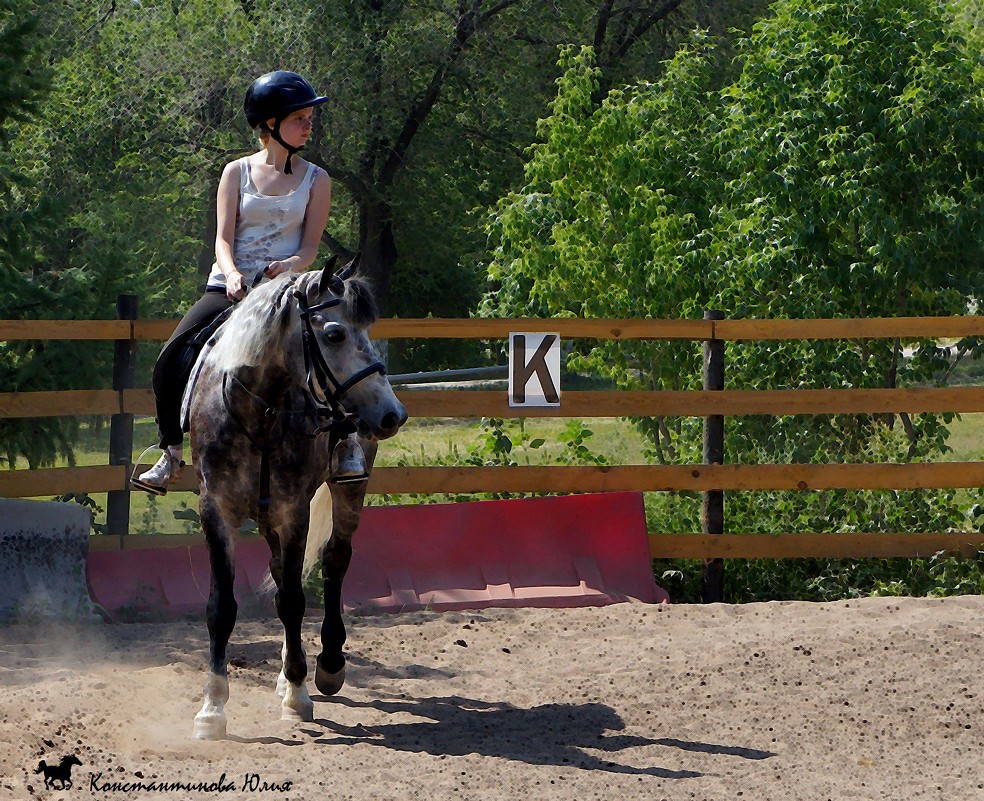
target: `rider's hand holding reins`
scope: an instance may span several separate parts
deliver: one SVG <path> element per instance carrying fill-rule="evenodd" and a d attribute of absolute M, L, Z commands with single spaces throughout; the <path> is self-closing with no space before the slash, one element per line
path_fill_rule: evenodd
<path fill-rule="evenodd" d="M 238 301 L 245 297 L 246 293 L 245 283 L 242 274 L 237 271 L 232 271 L 226 278 L 226 295 L 232 301 Z"/>
<path fill-rule="evenodd" d="M 286 259 L 281 261 L 274 261 L 270 263 L 264 271 L 265 276 L 272 279 L 281 274 L 290 270 L 292 268 Z"/>

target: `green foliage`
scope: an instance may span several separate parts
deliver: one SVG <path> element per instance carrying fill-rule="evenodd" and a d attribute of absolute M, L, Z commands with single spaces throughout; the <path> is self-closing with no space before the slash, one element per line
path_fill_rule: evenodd
<path fill-rule="evenodd" d="M 38 19 L 30 12 L 28 0 L 0 0 L 0 82 L 0 142 L 4 147 L 4 157 L 0 177 L 0 189 L 5 195 L 10 189 L 12 184 L 19 182 L 19 177 L 13 170 L 14 165 L 9 163 L 6 148 L 19 125 L 29 122 L 39 106 L 48 83 L 48 73 L 33 62 L 35 54 L 34 50 L 38 36 Z"/>
<path fill-rule="evenodd" d="M 697 318 L 708 308 L 723 309 L 729 317 L 781 318 L 962 315 L 981 294 L 984 229 L 984 156 L 977 133 L 984 128 L 984 87 L 976 53 L 942 3 L 932 0 L 831 3 L 814 0 L 779 0 L 737 47 L 741 71 L 732 83 L 714 85 L 713 43 L 699 31 L 666 65 L 659 80 L 610 92 L 598 108 L 591 101 L 600 81 L 591 48 L 562 50 L 556 99 L 528 159 L 523 188 L 502 198 L 489 217 L 491 290 L 480 307 L 483 315 Z M 932 460 L 945 451 L 950 415 L 742 417 L 727 421 L 725 460 L 741 463 Z M 730 343 L 726 358 L 728 387 L 742 389 L 896 387 L 933 381 L 949 359 L 934 343 L 918 343 L 913 358 L 902 359 L 902 341 Z M 731 493 L 726 514 L 731 531 L 810 531 L 947 530 L 966 526 L 965 497 L 943 490 L 887 493 Z M 685 343 L 578 345 L 567 367 L 609 377 L 622 388 L 694 389 L 700 380 L 699 348 Z M 662 463 L 700 462 L 699 421 L 658 418 L 638 422 L 649 438 L 648 456 Z M 697 531 L 698 506 L 688 497 L 655 495 L 651 501 L 658 531 Z M 767 568 L 756 562 L 738 581 Z M 959 353 L 977 352 L 978 343 L 965 342 Z"/>
<path fill-rule="evenodd" d="M 198 0 L 95 3 L 78 0 L 1 0 L 0 16 L 0 313 L 0 317 L 112 318 L 117 294 L 136 293 L 141 317 L 177 316 L 193 302 L 211 260 L 214 192 L 222 164 L 255 146 L 242 118 L 242 96 L 251 78 L 265 70 L 287 67 L 302 72 L 329 95 L 308 155 L 334 176 L 333 210 L 328 233 L 333 249 L 353 249 L 392 233 L 392 311 L 404 315 L 465 316 L 479 298 L 485 242 L 481 212 L 515 182 L 522 170 L 521 154 L 552 91 L 553 42 L 593 40 L 594 13 L 581 2 L 522 3 L 316 3 L 309 0 Z M 0 389 L 55 390 L 109 383 L 109 350 L 71 343 L 0 345 Z M 74 422 L 49 419 L 0 422 L 0 452 L 10 462 L 24 455 L 33 467 L 71 458 Z M 658 67 L 655 58 L 677 35 L 672 25 L 637 26 L 651 4 L 626 9 L 622 20 L 633 39 L 609 48 L 605 68 L 609 83 Z M 475 343 L 421 341 L 391 349 L 396 369 L 421 369 L 477 363 L 483 354 Z M 748 4 L 689 3 L 687 12 L 711 19 L 718 29 L 748 14 Z M 138 381 L 145 384 L 155 348 L 144 347 Z M 458 34 L 470 33 L 465 47 L 458 47 Z M 415 116 L 434 96 L 430 112 Z"/>
<path fill-rule="evenodd" d="M 665 68 L 659 81 L 612 92 L 597 111 L 591 101 L 599 79 L 590 48 L 562 50 L 562 72 L 552 116 L 540 126 L 542 142 L 532 147 L 525 187 L 500 201 L 490 223 L 490 236 L 495 247 L 489 273 L 496 289 L 485 299 L 480 312 L 487 315 L 617 317 L 698 317 L 705 300 L 699 264 L 694 263 L 693 243 L 709 225 L 709 209 L 714 196 L 707 144 L 709 135 L 705 88 L 710 80 L 710 41 L 697 33 Z M 691 389 L 699 386 L 699 347 L 687 343 L 635 341 L 578 346 L 568 359 L 568 369 L 603 375 L 625 389 Z M 643 421 L 651 431 L 654 451 L 671 460 L 694 431 L 685 420 L 668 425 Z"/>
<path fill-rule="evenodd" d="M 51 318 L 65 297 L 88 294 L 89 282 L 76 271 L 47 272 L 40 243 L 52 236 L 54 205 L 49 199 L 31 194 L 31 175 L 15 145 L 43 108 L 52 77 L 42 59 L 39 23 L 28 1 L 4 0 L 0 4 L 0 138 L 0 319 Z M 48 390 L 74 387 L 92 362 L 93 350 L 68 343 L 39 343 L 14 341 L 0 343 L 0 391 Z M 78 425 L 74 419 L 47 420 L 29 419 L 0 419 L 0 453 L 11 467 L 19 455 L 25 456 L 33 468 L 50 464 L 60 457 L 72 461 L 71 442 Z"/>
<path fill-rule="evenodd" d="M 54 497 L 52 500 L 63 503 L 68 503 L 73 502 L 89 509 L 92 516 L 91 526 L 92 530 L 95 534 L 108 534 L 107 524 L 96 522 L 96 516 L 104 512 L 104 509 L 89 495 L 85 493 L 73 492 Z"/>
<path fill-rule="evenodd" d="M 589 443 L 594 434 L 592 430 L 585 427 L 581 420 L 574 419 L 566 421 L 564 429 L 558 438 L 563 445 L 563 449 L 557 461 L 562 464 L 584 464 L 603 465 L 608 464 L 607 458 L 602 454 L 592 450 Z"/>
<path fill-rule="evenodd" d="M 217 174 L 231 155 L 249 148 L 249 136 L 226 121 L 236 119 L 240 91 L 229 97 L 246 79 L 232 76 L 239 68 L 219 57 L 245 36 L 240 16 L 227 2 L 203 0 L 186 4 L 128 4 L 94 20 L 89 9 L 76 9 L 63 21 L 88 31 L 88 35 L 56 29 L 51 36 L 68 34 L 54 68 L 56 86 L 37 123 L 19 140 L 20 156 L 38 196 L 56 196 L 59 204 L 59 227 L 44 245 L 47 270 L 71 269 L 85 274 L 93 284 L 95 298 L 85 312 L 92 317 L 112 317 L 117 293 L 137 293 L 142 316 L 169 316 L 193 303 L 200 278 L 198 268 Z M 164 66 L 181 62 L 181 70 Z"/>
<path fill-rule="evenodd" d="M 747 55 L 741 78 L 721 93 L 722 125 L 717 145 L 725 156 L 727 203 L 721 205 L 716 259 L 722 267 L 711 300 L 741 314 L 750 309 L 769 311 L 771 316 L 855 316 L 959 313 L 981 287 L 978 271 L 959 268 L 980 261 L 981 187 L 983 162 L 977 135 L 984 108 L 972 58 L 951 19 L 937 2 L 814 3 L 784 0 L 740 47 Z"/>
<path fill-rule="evenodd" d="M 39 5 L 41 24 L 26 29 L 21 38 L 24 74 L 31 76 L 31 101 L 5 140 L 4 160 L 17 164 L 18 176 L 0 220 L 0 318 L 113 318 L 118 294 L 138 294 L 141 316 L 173 316 L 193 301 L 199 279 L 197 265 L 214 178 L 234 143 L 245 150 L 246 137 L 216 124 L 209 111 L 223 117 L 224 76 L 237 66 L 221 57 L 239 30 L 228 13 L 229 3 L 203 1 L 189 4 L 132 4 L 100 10 L 89 4 Z M 105 387 L 111 378 L 112 345 L 69 342 L 0 342 L 0 384 L 5 392 Z M 33 467 L 74 460 L 72 444 L 78 427 L 73 419 L 0 420 L 0 448 L 11 467 L 20 455 Z M 179 59 L 184 62 L 180 72 L 162 66 Z"/>
<path fill-rule="evenodd" d="M 830 602 L 870 596 L 911 596 L 948 597 L 984 593 L 984 553 L 971 557 L 957 557 L 939 553 L 929 558 L 909 559 L 820 560 L 814 559 L 786 560 L 728 560 L 725 575 L 725 596 L 733 603 L 791 600 Z M 670 594 L 674 603 L 695 603 L 701 600 L 701 564 L 682 560 L 654 561 L 657 580 Z"/>
<path fill-rule="evenodd" d="M 527 430 L 524 419 L 483 418 L 471 427 L 471 439 L 462 445 L 450 437 L 443 453 L 431 445 L 413 450 L 397 442 L 396 446 L 401 453 L 396 462 L 398 466 L 444 466 L 507 467 L 521 465 L 601 465 L 610 463 L 608 457 L 597 449 L 591 441 L 594 434 L 581 420 L 568 420 L 556 437 L 532 436 Z M 434 495 L 409 494 L 397 496 L 382 496 L 378 499 L 370 499 L 370 503 L 431 503 L 502 499 L 516 497 L 517 493 L 503 492 Z"/>

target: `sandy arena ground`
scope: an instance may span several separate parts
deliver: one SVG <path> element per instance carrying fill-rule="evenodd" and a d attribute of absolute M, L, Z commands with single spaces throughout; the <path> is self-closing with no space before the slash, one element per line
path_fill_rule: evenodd
<path fill-rule="evenodd" d="M 292 726 L 281 721 L 274 687 L 279 665 L 279 623 L 241 620 L 231 646 L 229 740 L 202 743 L 189 737 L 199 705 L 208 645 L 204 623 L 85 625 L 60 629 L 22 626 L 0 627 L 0 799 L 288 799 L 292 801 L 354 799 L 657 799 L 840 800 L 984 799 L 984 682 L 978 674 L 984 661 L 984 598 L 940 600 L 874 599 L 832 604 L 787 603 L 658 607 L 628 604 L 575 610 L 529 609 L 350 617 L 348 684 L 333 700 L 316 696 L 315 722 Z M 51 765 L 72 752 L 79 758 L 70 790 L 47 789 L 35 769 L 43 758 Z M 311 616 L 304 629 L 312 663 L 319 621 Z"/>

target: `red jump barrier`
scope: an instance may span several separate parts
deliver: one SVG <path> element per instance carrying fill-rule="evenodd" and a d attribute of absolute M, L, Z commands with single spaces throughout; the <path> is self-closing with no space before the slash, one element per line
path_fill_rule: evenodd
<path fill-rule="evenodd" d="M 348 608 L 375 607 L 387 611 L 427 608 L 443 610 L 495 607 L 561 607 L 603 605 L 623 601 L 668 602 L 668 596 L 653 580 L 642 493 L 607 493 L 556 497 L 401 507 L 372 507 L 366 511 L 354 541 L 352 563 L 343 586 L 343 604 Z"/>
<path fill-rule="evenodd" d="M 111 616 L 155 612 L 176 615 L 201 612 L 205 609 L 209 593 L 210 571 L 208 554 L 204 544 L 188 547 L 141 549 L 89 553 L 87 561 L 87 578 L 90 598 Z M 257 592 L 269 559 L 269 549 L 263 540 L 250 540 L 237 543 L 235 593 L 241 607 L 260 601 Z M 261 561 L 263 572 L 256 578 Z"/>
<path fill-rule="evenodd" d="M 638 493 L 608 493 L 557 497 L 398 507 L 371 507 L 365 510 L 354 542 L 353 559 L 342 590 L 345 609 L 411 610 L 424 608 L 447 610 L 493 607 L 563 607 L 603 605 L 627 601 L 666 603 L 670 598 L 653 580 L 642 495 Z M 203 546 L 89 553 L 87 578 L 92 599 L 114 617 L 126 609 L 158 609 L 175 615 L 203 610 L 208 597 L 209 569 L 207 553 Z M 240 604 L 258 603 L 257 592 L 267 570 L 269 552 L 264 540 L 250 539 L 236 544 L 236 591 Z"/>

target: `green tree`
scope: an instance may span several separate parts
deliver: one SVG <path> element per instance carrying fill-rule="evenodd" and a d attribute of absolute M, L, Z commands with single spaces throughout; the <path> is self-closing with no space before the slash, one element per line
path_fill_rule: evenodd
<path fill-rule="evenodd" d="M 564 48 L 561 57 L 562 75 L 550 118 L 540 126 L 541 142 L 533 148 L 526 172 L 526 186 L 502 200 L 491 218 L 490 235 L 495 247 L 488 275 L 497 289 L 483 303 L 483 314 L 600 317 L 699 317 L 707 301 L 701 250 L 695 243 L 707 241 L 711 208 L 719 191 L 710 143 L 714 117 L 708 110 L 708 86 L 713 77 L 710 42 L 698 34 L 669 63 L 658 81 L 611 92 L 597 111 L 592 100 L 600 77 L 590 48 Z M 699 387 L 698 349 L 687 344 L 631 342 L 581 345 L 568 362 L 571 369 L 599 372 L 627 388 L 682 389 Z M 693 437 L 685 432 L 686 421 L 654 419 L 650 433 L 655 455 L 662 461 L 673 461 Z"/>
<path fill-rule="evenodd" d="M 251 146 L 247 130 L 229 123 L 237 120 L 232 87 L 243 83 L 237 63 L 229 63 L 227 52 L 245 48 L 247 39 L 240 9 L 220 0 L 182 4 L 151 3 L 96 9 L 84 4 L 48 26 L 55 87 L 36 124 L 19 141 L 20 156 L 38 197 L 53 197 L 59 203 L 61 234 L 46 243 L 45 254 L 50 270 L 69 268 L 82 271 L 98 286 L 92 307 L 75 303 L 75 313 L 99 317 L 112 316 L 117 293 L 127 292 L 139 295 L 142 315 L 172 316 L 192 303 L 203 272 L 212 261 L 207 228 L 218 171 L 227 159 Z"/>
<path fill-rule="evenodd" d="M 519 0 L 455 0 L 419 5 L 370 0 L 320 7 L 313 14 L 310 2 L 298 0 L 272 14 L 267 4 L 251 4 L 270 61 L 277 61 L 291 47 L 292 60 L 334 98 L 322 117 L 324 132 L 312 151 L 342 187 L 342 203 L 350 208 L 351 234 L 331 242 L 334 251 L 362 249 L 384 309 L 406 314 L 450 306 L 460 314 L 467 310 L 461 299 L 475 300 L 474 268 L 459 278 L 455 243 L 471 253 L 476 244 L 457 238 L 447 216 L 475 231 L 467 216 L 473 208 L 486 205 L 517 175 L 520 152 L 532 131 L 537 107 L 547 96 L 551 48 L 560 42 L 593 37 L 607 46 L 606 75 L 616 80 L 631 59 L 650 47 L 665 48 L 668 22 L 678 17 L 680 2 L 563 2 L 550 5 Z M 438 290 L 435 302 L 419 301 L 422 276 L 425 288 Z M 396 264 L 404 247 L 413 255 L 400 274 Z M 414 230 L 405 240 L 400 235 L 400 225 Z M 394 296 L 392 283 L 405 290 Z M 435 246 L 442 262 L 434 265 Z"/>
<path fill-rule="evenodd" d="M 565 51 L 556 101 L 526 168 L 526 185 L 497 205 L 489 225 L 495 249 L 488 272 L 495 288 L 482 307 L 489 314 L 698 317 L 704 308 L 720 308 L 732 317 L 807 317 L 960 314 L 980 295 L 984 164 L 977 134 L 984 124 L 981 84 L 972 52 L 944 6 L 932 0 L 835 3 L 781 0 L 738 46 L 741 73 L 719 89 L 706 39 L 698 34 L 668 65 L 661 80 L 609 94 L 599 109 L 590 102 L 599 82 L 591 51 Z M 739 462 L 925 459 L 945 448 L 946 426 L 939 416 L 923 415 L 898 426 L 883 418 L 738 418 L 728 423 L 728 458 Z M 929 379 L 942 363 L 934 343 L 924 343 L 915 359 L 901 359 L 901 342 L 755 343 L 728 347 L 728 386 L 741 388 L 888 387 Z M 823 495 L 733 495 L 728 516 L 737 530 L 946 527 L 964 520 L 950 493 L 829 494 Z M 619 343 L 577 351 L 572 366 L 606 373 L 625 387 L 679 388 L 699 381 L 696 348 L 669 344 L 644 348 Z M 656 458 L 666 461 L 698 461 L 699 436 L 693 421 L 643 421 Z M 696 505 L 663 510 L 681 530 L 696 530 Z"/>
<path fill-rule="evenodd" d="M 218 166 L 225 155 L 248 146 L 247 133 L 229 129 L 220 101 L 235 65 L 222 58 L 241 31 L 227 3 L 203 1 L 184 5 L 129 4 L 118 10 L 116 5 L 23 3 L 22 18 L 35 14 L 30 36 L 16 36 L 30 58 L 23 73 L 52 87 L 42 98 L 35 93 L 30 119 L 20 119 L 7 140 L 9 159 L 18 166 L 14 211 L 20 227 L 3 226 L 6 236 L 18 235 L 3 266 L 14 274 L 4 285 L 2 318 L 112 318 L 119 293 L 137 294 L 142 316 L 173 316 L 194 299 L 207 212 Z M 27 391 L 108 386 L 111 375 L 112 343 L 13 342 L 2 345 L 2 384 L 5 390 Z M 5 420 L 0 425 L 0 444 L 9 463 L 23 454 L 33 467 L 72 457 L 75 420 L 51 418 L 42 420 Z M 143 354 L 149 363 L 154 349 L 146 347 Z"/>
<path fill-rule="evenodd" d="M 343 256 L 362 249 L 384 305 L 401 314 L 465 314 L 478 298 L 478 266 L 485 241 L 473 210 L 487 206 L 521 171 L 521 153 L 532 133 L 538 110 L 548 97 L 555 43 L 590 38 L 606 46 L 605 79 L 614 83 L 649 66 L 668 49 L 686 12 L 722 23 L 740 12 L 716 10 L 719 4 L 613 0 L 543 4 L 520 0 L 404 4 L 374 0 L 326 5 L 297 0 L 287 2 L 214 0 L 98 4 L 33 0 L 45 19 L 46 47 L 57 78 L 50 108 L 20 147 L 38 195 L 55 195 L 64 203 L 65 235 L 50 238 L 49 264 L 81 263 L 101 277 L 104 310 L 116 289 L 139 286 L 143 313 L 168 313 L 187 302 L 189 289 L 211 261 L 210 205 L 217 171 L 225 160 L 252 145 L 241 119 L 241 99 L 250 78 L 263 71 L 287 66 L 302 72 L 331 96 L 309 154 L 335 177 L 335 210 L 324 242 Z"/>
<path fill-rule="evenodd" d="M 48 86 L 49 77 L 38 61 L 35 50 L 39 38 L 37 18 L 28 12 L 28 3 L 16 0 L 0 0 L 0 205 L 0 270 L 5 271 L 0 285 L 5 307 L 11 307 L 22 292 L 29 292 L 31 287 L 23 287 L 25 273 L 32 275 L 31 255 L 24 244 L 32 226 L 40 223 L 41 209 L 27 206 L 24 195 L 26 179 L 10 144 L 21 129 L 30 122 L 38 110 Z"/>
<path fill-rule="evenodd" d="M 51 232 L 52 204 L 31 196 L 30 183 L 13 144 L 25 127 L 29 126 L 43 105 L 51 79 L 38 50 L 41 39 L 38 20 L 28 3 L 17 0 L 0 0 L 0 193 L 0 318 L 47 317 L 66 295 L 85 289 L 76 274 L 48 274 L 38 242 Z M 50 390 L 64 386 L 64 375 L 77 375 L 77 368 L 88 361 L 79 349 L 55 342 L 46 347 L 34 342 L 0 342 L 0 387 L 4 391 Z M 72 421 L 28 419 L 0 419 L 0 450 L 11 467 L 19 454 L 26 456 L 32 467 L 52 463 L 59 455 L 70 456 L 74 425 Z"/>
<path fill-rule="evenodd" d="M 977 133 L 984 122 L 984 103 L 972 56 L 943 4 L 933 1 L 824 4 L 784 0 L 743 45 L 744 67 L 740 80 L 722 92 L 721 129 L 716 141 L 726 184 L 708 264 L 711 282 L 710 302 L 737 316 L 794 317 L 947 315 L 964 313 L 981 292 L 984 162 Z M 895 387 L 902 381 L 927 380 L 937 365 L 933 343 L 926 343 L 917 358 L 903 361 L 900 341 L 735 347 L 731 364 L 749 385 Z M 903 416 L 910 457 L 942 445 L 937 417 L 927 414 L 914 422 Z M 838 435 L 859 451 L 875 421 L 846 421 Z M 765 369 L 764 357 L 784 365 L 781 370 Z"/>

